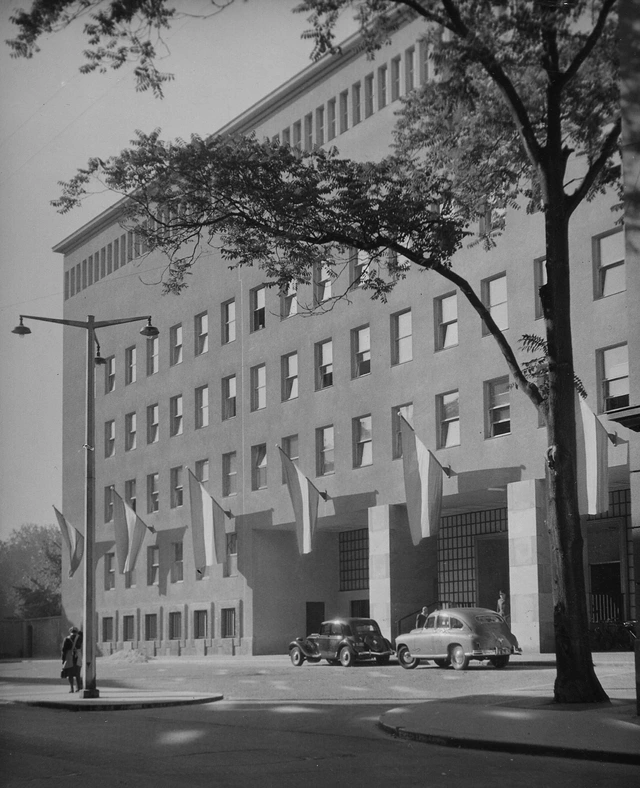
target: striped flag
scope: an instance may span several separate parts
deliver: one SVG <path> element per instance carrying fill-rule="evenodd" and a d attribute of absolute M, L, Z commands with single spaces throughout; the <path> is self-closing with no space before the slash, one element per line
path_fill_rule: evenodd
<path fill-rule="evenodd" d="M 226 539 L 225 518 L 228 514 L 207 492 L 202 484 L 188 468 L 189 489 L 192 529 L 192 537 L 196 570 L 202 574 L 205 567 L 223 563 L 226 555 Z"/>
<path fill-rule="evenodd" d="M 124 501 L 114 489 L 113 493 L 114 515 L 114 532 L 119 566 L 121 574 L 133 571 L 135 567 L 136 561 L 147 530 L 155 534 L 155 528 L 146 525 L 129 504 Z"/>
<path fill-rule="evenodd" d="M 401 414 L 400 421 L 405 490 L 408 518 L 413 544 L 417 546 L 423 538 L 435 535 L 439 530 L 443 485 L 443 468 L 431 452 L 422 443 L 411 426 Z"/>
<path fill-rule="evenodd" d="M 289 492 L 294 512 L 298 545 L 300 554 L 306 554 L 311 552 L 318 511 L 319 499 L 322 495 L 312 483 L 296 466 L 283 450 L 278 445 L 286 482 Z"/>
<path fill-rule="evenodd" d="M 82 559 L 84 551 L 84 536 L 74 527 L 69 524 L 64 516 L 54 505 L 54 510 L 62 535 L 64 541 L 67 546 L 70 564 L 69 573 L 69 577 L 72 577 Z"/>
<path fill-rule="evenodd" d="M 579 507 L 580 512 L 592 515 L 607 513 L 609 508 L 608 447 L 608 432 L 601 422 L 582 398 L 576 395 L 580 403 L 576 405 L 577 471 Z"/>

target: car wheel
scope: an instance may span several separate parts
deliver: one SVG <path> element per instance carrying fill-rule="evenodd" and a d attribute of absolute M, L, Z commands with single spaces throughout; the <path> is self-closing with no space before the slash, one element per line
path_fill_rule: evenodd
<path fill-rule="evenodd" d="M 510 657 L 509 655 L 501 655 L 489 659 L 489 661 L 496 669 L 500 669 L 504 668 L 508 665 Z"/>
<path fill-rule="evenodd" d="M 448 659 L 438 658 L 440 659 L 434 659 L 434 662 L 438 668 L 445 668 L 449 667 L 450 663 Z"/>
<path fill-rule="evenodd" d="M 469 657 L 466 656 L 463 649 L 460 645 L 455 645 L 450 652 L 450 660 L 451 664 L 455 670 L 466 670 L 469 664 Z"/>
<path fill-rule="evenodd" d="M 403 668 L 410 670 L 416 668 L 418 664 L 418 660 L 413 657 L 412 656 L 409 650 L 406 646 L 403 645 L 399 647 L 397 653 L 397 657 L 398 661 Z"/>
<path fill-rule="evenodd" d="M 303 663 L 305 658 L 302 651 L 299 646 L 294 646 L 290 651 L 290 658 L 293 665 L 297 667 L 301 666 Z"/>
<path fill-rule="evenodd" d="M 386 665 L 389 663 L 390 657 L 389 655 L 383 655 L 385 656 L 380 656 L 375 658 L 376 663 L 379 665 Z"/>
<path fill-rule="evenodd" d="M 331 658 L 332 659 L 327 659 L 327 663 L 330 665 L 335 666 L 340 665 L 340 660 Z"/>
<path fill-rule="evenodd" d="M 339 654 L 339 660 L 340 664 L 344 667 L 349 667 L 353 666 L 355 660 L 353 652 L 347 647 L 343 647 Z"/>

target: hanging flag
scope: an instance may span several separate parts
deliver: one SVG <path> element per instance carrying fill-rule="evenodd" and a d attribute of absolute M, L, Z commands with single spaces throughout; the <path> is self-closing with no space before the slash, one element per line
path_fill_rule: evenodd
<path fill-rule="evenodd" d="M 113 490 L 114 518 L 114 532 L 119 566 L 121 574 L 133 571 L 147 530 L 155 534 L 155 528 L 146 525 L 129 504 L 124 501 L 118 493 Z"/>
<path fill-rule="evenodd" d="M 580 512 L 593 515 L 607 513 L 609 508 L 608 447 L 609 436 L 606 429 L 584 400 L 576 394 L 579 401 L 576 405 L 576 417 L 577 469 L 579 508 Z"/>
<path fill-rule="evenodd" d="M 400 417 L 403 465 L 407 511 L 413 544 L 417 546 L 423 538 L 435 535 L 439 528 L 442 502 L 443 476 L 443 468 L 434 456 L 422 443 L 411 426 L 401 414 Z"/>
<path fill-rule="evenodd" d="M 69 577 L 72 577 L 75 571 L 81 562 L 84 551 L 84 536 L 74 527 L 69 524 L 64 516 L 54 507 L 54 511 L 64 540 L 68 550 L 70 564 L 69 573 Z"/>
<path fill-rule="evenodd" d="M 196 570 L 201 574 L 206 566 L 211 566 L 215 563 L 222 564 L 225 558 L 226 550 L 226 539 L 225 516 L 230 516 L 207 492 L 202 484 L 188 468 L 189 489 L 192 529 L 192 537 Z"/>
<path fill-rule="evenodd" d="M 297 467 L 282 449 L 278 446 L 286 481 L 294 512 L 298 545 L 300 554 L 310 553 L 312 548 L 312 541 L 316 524 L 320 497 L 325 497 Z"/>

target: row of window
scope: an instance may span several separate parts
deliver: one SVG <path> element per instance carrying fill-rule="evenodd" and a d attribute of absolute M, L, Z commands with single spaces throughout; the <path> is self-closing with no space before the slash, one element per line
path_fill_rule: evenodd
<path fill-rule="evenodd" d="M 137 617 L 131 614 L 121 615 L 121 633 L 117 633 L 114 624 L 116 620 L 114 616 L 102 616 L 102 643 L 112 643 L 118 641 L 118 634 L 123 642 L 142 641 L 158 641 L 163 639 L 159 626 L 161 619 L 160 615 L 156 613 L 145 614 L 140 623 L 140 631 L 137 631 L 136 621 Z M 193 611 L 192 618 L 191 639 L 196 640 L 213 638 L 214 622 L 209 620 L 209 611 L 205 609 Z M 186 622 L 181 611 L 169 612 L 166 622 L 167 640 L 186 640 L 189 636 L 186 630 Z M 235 607 L 220 608 L 220 637 L 224 639 L 237 637 L 237 611 Z"/>

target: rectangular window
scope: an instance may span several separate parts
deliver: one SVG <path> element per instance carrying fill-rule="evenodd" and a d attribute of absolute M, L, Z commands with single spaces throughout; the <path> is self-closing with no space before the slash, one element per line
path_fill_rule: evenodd
<path fill-rule="evenodd" d="M 183 582 L 184 577 L 183 550 L 183 541 L 172 543 L 172 552 L 173 558 L 171 568 L 171 582 L 174 583 Z"/>
<path fill-rule="evenodd" d="M 485 402 L 486 420 L 485 434 L 486 438 L 495 437 L 511 433 L 510 414 L 510 399 L 509 382 L 508 377 L 502 377 L 485 383 Z"/>
<path fill-rule="evenodd" d="M 370 117 L 374 111 L 374 74 L 372 73 L 365 77 L 364 82 L 364 91 L 365 113 L 365 118 Z"/>
<path fill-rule="evenodd" d="M 367 528 L 339 532 L 339 591 L 346 591 L 365 590 L 369 588 L 369 534 Z"/>
<path fill-rule="evenodd" d="M 353 453 L 353 467 L 356 468 L 372 465 L 373 460 L 372 451 L 372 419 L 370 414 L 352 419 Z"/>
<path fill-rule="evenodd" d="M 125 414 L 125 451 L 130 451 L 136 448 L 137 440 L 137 421 L 136 412 Z"/>
<path fill-rule="evenodd" d="M 124 266 L 128 262 L 126 248 L 126 234 L 122 234 L 120 238 L 120 267 Z"/>
<path fill-rule="evenodd" d="M 430 48 L 428 42 L 422 39 L 419 43 L 420 71 L 420 84 L 423 85 L 429 81 L 430 77 Z"/>
<path fill-rule="evenodd" d="M 235 451 L 222 454 L 222 492 L 225 497 L 237 494 L 237 456 Z"/>
<path fill-rule="evenodd" d="M 283 145 L 290 146 L 291 138 L 291 132 L 289 127 L 285 128 L 287 129 L 283 129 L 282 134 L 282 143 Z"/>
<path fill-rule="evenodd" d="M 350 280 L 352 285 L 359 288 L 366 280 L 369 274 L 369 270 L 371 266 L 371 260 L 368 254 L 361 250 L 352 249 L 350 260 L 351 268 L 351 275 Z"/>
<path fill-rule="evenodd" d="M 181 324 L 178 324 L 170 328 L 170 367 L 181 363 L 183 358 L 183 333 Z"/>
<path fill-rule="evenodd" d="M 135 345 L 125 350 L 125 385 L 126 385 L 136 382 L 136 360 L 137 354 Z"/>
<path fill-rule="evenodd" d="M 113 253 L 114 267 L 114 271 L 118 269 L 120 265 L 119 239 L 115 239 L 113 243 Z"/>
<path fill-rule="evenodd" d="M 237 533 L 226 533 L 226 568 L 227 576 L 237 576 L 238 573 L 237 568 Z"/>
<path fill-rule="evenodd" d="M 593 239 L 593 251 L 596 268 L 596 297 L 604 297 L 626 290 L 625 254 L 625 246 L 624 233 L 622 229 L 618 229 Z"/>
<path fill-rule="evenodd" d="M 209 393 L 208 384 L 195 389 L 195 429 L 199 429 L 208 426 L 209 422 Z"/>
<path fill-rule="evenodd" d="M 115 420 L 110 420 L 105 422 L 104 431 L 104 454 L 105 458 L 114 456 L 115 452 Z"/>
<path fill-rule="evenodd" d="M 543 317 L 543 311 L 542 304 L 539 292 L 541 287 L 547 283 L 546 257 L 541 257 L 534 260 L 534 276 L 535 298 L 534 306 L 535 314 L 535 318 L 539 319 Z"/>
<path fill-rule="evenodd" d="M 206 639 L 208 635 L 207 612 L 206 610 L 196 610 L 194 612 L 193 627 L 194 639 L 199 640 Z"/>
<path fill-rule="evenodd" d="M 265 328 L 266 322 L 266 288 L 263 286 L 253 289 L 250 293 L 251 331 L 254 332 Z"/>
<path fill-rule="evenodd" d="M 336 98 L 331 98 L 327 104 L 327 140 L 330 141 L 336 137 Z"/>
<path fill-rule="evenodd" d="M 286 401 L 294 399 L 298 397 L 298 353 L 294 352 L 281 357 L 281 373 L 282 377 L 281 386 L 282 401 Z"/>
<path fill-rule="evenodd" d="M 159 436 L 159 408 L 158 404 L 154 404 L 147 407 L 147 443 L 150 444 L 158 442 Z"/>
<path fill-rule="evenodd" d="M 114 485 L 109 485 L 104 488 L 104 522 L 108 523 L 113 521 L 114 503 Z"/>
<path fill-rule="evenodd" d="M 330 266 L 326 264 L 314 264 L 314 271 L 315 297 L 315 304 L 317 305 L 329 300 L 332 298 L 332 270 Z"/>
<path fill-rule="evenodd" d="M 392 364 L 396 365 L 404 363 L 412 360 L 412 317 L 411 310 L 408 309 L 391 316 L 391 340 L 392 344 L 391 353 Z"/>
<path fill-rule="evenodd" d="M 304 147 L 305 151 L 311 151 L 313 148 L 313 117 L 312 113 L 308 113 L 304 119 Z"/>
<path fill-rule="evenodd" d="M 333 385 L 333 363 L 332 340 L 326 340 L 315 345 L 316 390 L 324 389 Z"/>
<path fill-rule="evenodd" d="M 297 284 L 294 282 L 289 282 L 286 288 L 281 291 L 280 296 L 280 315 L 283 320 L 297 314 L 297 308 L 298 304 L 297 299 Z"/>
<path fill-rule="evenodd" d="M 379 110 L 386 106 L 387 102 L 387 72 L 388 70 L 386 64 L 378 68 L 378 108 Z"/>
<path fill-rule="evenodd" d="M 94 268 L 92 255 L 89 255 L 87 262 L 87 286 L 91 286 L 93 283 Z"/>
<path fill-rule="evenodd" d="M 370 326 L 364 326 L 351 331 L 352 343 L 352 377 L 355 378 L 370 374 L 371 370 L 371 357 Z"/>
<path fill-rule="evenodd" d="M 258 490 L 267 488 L 267 448 L 266 444 L 260 444 L 251 447 L 252 474 L 252 490 Z"/>
<path fill-rule="evenodd" d="M 446 448 L 460 445 L 459 393 L 457 390 L 438 395 L 436 399 L 437 407 L 438 431 L 438 448 Z"/>
<path fill-rule="evenodd" d="M 402 457 L 402 444 L 401 421 L 402 416 L 409 424 L 413 425 L 413 403 L 407 403 L 402 405 L 392 408 L 392 459 L 398 459 Z"/>
<path fill-rule="evenodd" d="M 113 392 L 115 388 L 115 356 L 111 356 L 106 359 L 105 370 L 105 393 Z"/>
<path fill-rule="evenodd" d="M 409 93 L 411 91 L 415 88 L 415 47 L 410 47 L 405 52 L 405 92 Z"/>
<path fill-rule="evenodd" d="M 108 244 L 107 249 L 107 274 L 111 274 L 113 271 L 113 255 L 112 244 Z"/>
<path fill-rule="evenodd" d="M 237 380 L 236 375 L 231 375 L 222 379 L 222 420 L 224 420 L 235 417 L 237 412 Z"/>
<path fill-rule="evenodd" d="M 599 375 L 601 382 L 601 411 L 606 412 L 629 406 L 630 400 L 628 347 L 625 343 L 599 351 Z"/>
<path fill-rule="evenodd" d="M 302 136 L 302 130 L 301 121 L 296 121 L 293 125 L 293 147 L 299 149 L 301 148 Z"/>
<path fill-rule="evenodd" d="M 106 553 L 104 567 L 105 565 L 104 587 L 106 591 L 115 589 L 115 553 Z"/>
<path fill-rule="evenodd" d="M 254 411 L 266 408 L 266 366 L 262 364 L 251 368 L 250 371 L 251 395 L 251 410 Z"/>
<path fill-rule="evenodd" d="M 209 480 L 209 462 L 208 458 L 196 461 L 195 466 L 195 476 L 200 482 L 205 483 Z"/>
<path fill-rule="evenodd" d="M 340 132 L 341 134 L 347 131 L 349 127 L 348 116 L 348 91 L 344 91 L 340 93 L 339 100 L 339 120 Z"/>
<path fill-rule="evenodd" d="M 159 511 L 159 474 L 157 473 L 147 474 L 147 513 L 153 513 Z"/>
<path fill-rule="evenodd" d="M 170 612 L 168 620 L 169 626 L 169 640 L 180 640 L 182 637 L 182 616 L 181 612 Z"/>
<path fill-rule="evenodd" d="M 499 329 L 504 330 L 508 328 L 507 284 L 506 274 L 502 274 L 482 281 L 482 299 Z M 483 335 L 490 334 L 487 328 L 483 321 L 482 330 Z"/>
<path fill-rule="evenodd" d="M 236 340 L 236 313 L 235 300 L 231 300 L 222 304 L 222 344 L 227 344 Z"/>
<path fill-rule="evenodd" d="M 183 399 L 181 394 L 170 398 L 170 436 L 177 436 L 182 434 L 183 430 Z"/>
<path fill-rule="evenodd" d="M 234 638 L 236 635 L 236 612 L 235 608 L 221 608 L 221 638 Z"/>
<path fill-rule="evenodd" d="M 316 429 L 316 472 L 318 476 L 333 474 L 335 472 L 334 453 L 334 429 L 333 425 L 329 425 Z"/>
<path fill-rule="evenodd" d="M 69 277 L 70 272 L 67 270 L 64 275 L 64 300 L 67 300 L 70 296 L 70 275 Z"/>
<path fill-rule="evenodd" d="M 134 626 L 135 620 L 133 615 L 123 615 L 122 621 L 123 631 L 123 642 L 130 642 L 134 640 L 135 632 L 135 627 Z"/>
<path fill-rule="evenodd" d="M 435 345 L 437 351 L 458 345 L 458 328 L 457 295 L 455 292 L 435 299 L 434 305 L 435 327 Z"/>
<path fill-rule="evenodd" d="M 145 641 L 153 641 L 158 639 L 158 630 L 157 621 L 158 619 L 157 614 L 145 614 Z"/>
<path fill-rule="evenodd" d="M 85 289 L 87 286 L 87 263 L 86 259 L 82 261 L 82 289 Z"/>
<path fill-rule="evenodd" d="M 296 465 L 299 458 L 299 447 L 298 434 L 292 435 L 282 438 L 281 447 L 286 456 L 293 461 Z M 286 483 L 286 476 L 283 465 L 282 474 L 282 483 Z"/>
<path fill-rule="evenodd" d="M 324 107 L 321 106 L 316 109 L 316 145 L 319 146 L 323 145 L 325 141 L 325 114 Z"/>
<path fill-rule="evenodd" d="M 147 547 L 147 585 L 151 586 L 155 586 L 159 585 L 159 547 L 156 545 Z"/>
<path fill-rule="evenodd" d="M 157 337 L 147 338 L 147 377 L 159 372 L 159 338 Z"/>
<path fill-rule="evenodd" d="M 199 356 L 208 351 L 209 336 L 208 321 L 208 314 L 206 311 L 195 316 L 194 321 L 194 338 L 195 342 L 194 351 L 195 356 Z"/>
<path fill-rule="evenodd" d="M 395 101 L 400 97 L 401 87 L 400 79 L 401 65 L 401 57 L 397 56 L 391 60 L 391 102 Z"/>
<path fill-rule="evenodd" d="M 183 505 L 183 466 L 177 466 L 170 469 L 170 504 L 171 508 L 177 508 Z"/>
<path fill-rule="evenodd" d="M 361 122 L 362 118 L 361 99 L 361 83 L 357 82 L 352 87 L 352 125 L 355 125 Z"/>
<path fill-rule="evenodd" d="M 114 620 L 112 616 L 105 616 L 102 620 L 102 642 L 113 642 L 114 638 Z"/>
<path fill-rule="evenodd" d="M 125 501 L 135 512 L 137 507 L 136 483 L 136 479 L 131 479 L 126 481 L 125 482 Z"/>

